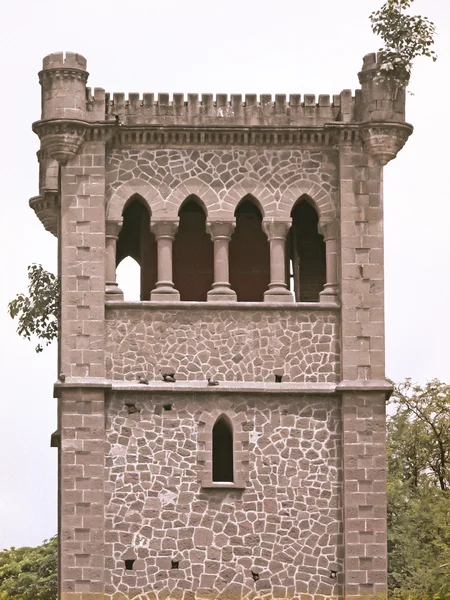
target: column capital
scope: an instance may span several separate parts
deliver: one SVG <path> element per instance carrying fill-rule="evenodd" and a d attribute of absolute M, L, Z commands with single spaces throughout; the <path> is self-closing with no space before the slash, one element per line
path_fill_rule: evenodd
<path fill-rule="evenodd" d="M 121 219 L 119 220 L 107 220 L 106 223 L 105 229 L 106 237 L 108 238 L 112 238 L 117 239 L 120 232 L 123 224 L 123 220 Z"/>
<path fill-rule="evenodd" d="M 336 239 L 338 239 L 339 229 L 339 224 L 337 219 L 320 219 L 318 225 L 318 229 L 319 233 L 323 236 L 325 241 Z"/>
<path fill-rule="evenodd" d="M 277 239 L 285 240 L 292 224 L 291 220 L 287 221 L 283 221 L 263 220 L 262 226 L 264 231 L 268 237 L 269 241 Z"/>
<path fill-rule="evenodd" d="M 236 224 L 235 221 L 208 221 L 206 225 L 207 232 L 209 233 L 213 241 L 217 239 L 230 239 Z"/>
<path fill-rule="evenodd" d="M 169 238 L 174 239 L 176 233 L 178 228 L 179 222 L 178 220 L 174 221 L 163 220 L 159 221 L 150 221 L 151 232 L 155 235 L 156 239 L 163 238 Z"/>

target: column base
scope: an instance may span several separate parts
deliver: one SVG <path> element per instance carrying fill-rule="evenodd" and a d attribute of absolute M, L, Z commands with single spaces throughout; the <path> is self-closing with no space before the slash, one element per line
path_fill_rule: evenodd
<path fill-rule="evenodd" d="M 157 282 L 157 287 L 151 291 L 150 300 L 153 301 L 180 301 L 180 293 L 173 287 L 173 283 L 169 282 Z"/>
<path fill-rule="evenodd" d="M 124 299 L 124 296 L 122 290 L 117 286 L 119 285 L 115 282 L 106 282 L 105 291 L 105 296 L 107 300 L 117 300 L 119 301 Z"/>
<path fill-rule="evenodd" d="M 323 290 L 319 293 L 319 299 L 320 303 L 325 304 L 330 303 L 334 304 L 338 302 L 338 290 L 336 285 L 326 283 Z"/>
<path fill-rule="evenodd" d="M 216 282 L 212 284 L 212 288 L 207 294 L 207 302 L 237 302 L 237 297 L 236 293 L 232 290 L 229 283 L 225 282 Z"/>
<path fill-rule="evenodd" d="M 264 294 L 264 302 L 273 302 L 294 303 L 294 298 L 293 293 L 288 290 L 285 284 L 275 283 L 271 283 L 268 290 Z"/>

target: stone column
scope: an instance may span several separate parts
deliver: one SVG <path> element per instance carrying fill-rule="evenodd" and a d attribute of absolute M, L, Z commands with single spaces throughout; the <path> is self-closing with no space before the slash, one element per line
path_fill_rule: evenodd
<path fill-rule="evenodd" d="M 232 233 L 236 223 L 229 221 L 223 222 L 209 222 L 207 225 L 207 230 L 211 236 L 214 244 L 214 282 L 211 289 L 207 295 L 207 301 L 214 301 L 233 302 L 237 300 L 237 294 L 231 289 L 229 281 L 229 244 Z"/>
<path fill-rule="evenodd" d="M 321 221 L 319 224 L 319 232 L 323 235 L 326 246 L 326 281 L 324 288 L 320 294 L 320 303 L 335 303 L 338 299 L 338 275 L 337 271 L 338 267 L 338 224 L 336 220 L 330 221 Z"/>
<path fill-rule="evenodd" d="M 285 277 L 286 268 L 285 255 L 285 246 L 287 234 L 291 226 L 291 222 L 275 221 L 263 221 L 263 228 L 268 237 L 270 245 L 270 280 L 269 289 L 264 293 L 264 302 L 294 302 L 293 294 L 287 288 Z"/>
<path fill-rule="evenodd" d="M 123 221 L 106 221 L 106 251 L 105 264 L 106 292 L 107 298 L 117 300 L 123 300 L 123 293 L 118 286 L 116 279 L 116 244 Z"/>
<path fill-rule="evenodd" d="M 176 301 L 180 300 L 180 293 L 174 288 L 172 263 L 173 257 L 173 240 L 178 227 L 178 222 L 174 221 L 156 221 L 151 223 L 151 229 L 155 236 L 157 244 L 158 272 L 158 280 L 155 288 L 151 293 L 150 299 L 156 301 Z"/>

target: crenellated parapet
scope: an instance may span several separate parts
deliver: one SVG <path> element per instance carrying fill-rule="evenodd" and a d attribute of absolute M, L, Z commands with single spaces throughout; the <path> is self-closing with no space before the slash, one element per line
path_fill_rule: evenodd
<path fill-rule="evenodd" d="M 336 95 L 331 95 L 295 94 L 277 94 L 273 96 L 269 94 L 230 94 L 186 94 L 146 93 L 142 95 L 130 93 L 127 97 L 124 93 L 108 94 L 97 88 L 87 103 L 96 105 L 103 96 L 105 110 L 104 120 L 118 120 L 123 125 L 182 125 L 237 126 L 321 126 L 330 121 L 350 122 L 354 120 L 357 109 L 356 98 L 352 96 L 351 90 L 345 90 Z"/>
<path fill-rule="evenodd" d="M 354 142 L 359 136 L 370 154 L 382 164 L 394 157 L 413 129 L 405 123 L 405 90 L 394 89 L 375 80 L 379 60 L 375 53 L 364 57 L 363 68 L 359 75 L 362 88 L 353 95 L 350 89 L 332 96 L 305 94 L 278 95 L 234 94 L 201 94 L 142 94 L 107 93 L 101 88 L 87 89 L 86 59 L 80 55 L 72 53 L 56 53 L 45 57 L 39 77 L 42 88 L 42 119 L 32 126 L 41 139 L 41 148 L 50 156 L 63 165 L 76 154 L 85 139 L 101 140 L 114 145 L 140 144 L 205 146 L 211 144 L 299 146 L 308 145 L 334 146 L 343 140 Z"/>

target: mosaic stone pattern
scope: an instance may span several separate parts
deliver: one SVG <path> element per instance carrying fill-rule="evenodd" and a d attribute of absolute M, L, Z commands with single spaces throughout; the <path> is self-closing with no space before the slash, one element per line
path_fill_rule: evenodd
<path fill-rule="evenodd" d="M 306 182 L 328 198 L 320 208 L 323 216 L 337 212 L 336 201 L 338 186 L 336 157 L 334 151 L 294 150 L 208 150 L 185 149 L 131 150 L 113 150 L 107 157 L 106 172 L 107 198 L 111 198 L 121 185 L 132 180 L 150 184 L 157 190 L 161 203 L 155 202 L 151 208 L 153 216 L 172 210 L 176 216 L 179 207 L 187 195 L 181 184 L 195 179 L 211 190 L 206 203 L 207 214 L 221 211 L 233 218 L 235 205 L 246 192 L 253 192 L 266 215 L 288 216 L 298 196 L 289 197 L 290 206 L 286 206 L 286 192 L 301 182 Z M 237 194 L 235 199 L 233 189 Z"/>
<path fill-rule="evenodd" d="M 167 309 L 147 308 L 106 308 L 106 359 L 107 377 L 118 380 L 135 380 L 137 375 L 144 375 L 151 380 L 160 379 L 159 368 L 170 367 L 174 369 L 179 380 L 205 380 L 208 373 L 223 381 L 273 381 L 273 372 L 281 370 L 285 374 L 284 381 L 299 382 L 338 382 L 340 369 L 339 328 L 339 314 L 331 310 L 264 310 L 201 308 Z"/>
<path fill-rule="evenodd" d="M 105 515 L 106 597 L 196 600 L 200 599 L 313 598 L 319 600 L 335 600 L 342 592 L 342 484 L 340 403 L 334 398 L 291 395 L 267 398 L 252 397 L 173 397 L 140 393 L 126 396 L 127 407 L 121 394 L 113 394 L 109 400 L 106 436 L 106 502 Z M 202 489 L 198 481 L 202 467 L 197 457 L 204 447 L 198 441 L 199 421 L 202 413 L 219 407 L 229 414 L 244 415 L 243 426 L 248 435 L 249 481 L 246 490 Z M 124 559 L 134 559 L 133 570 L 124 570 Z M 168 401 L 172 403 L 172 411 L 163 410 Z M 330 570 L 337 571 L 337 579 L 330 577 Z"/>

